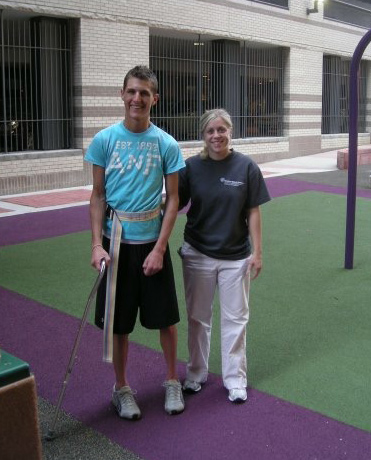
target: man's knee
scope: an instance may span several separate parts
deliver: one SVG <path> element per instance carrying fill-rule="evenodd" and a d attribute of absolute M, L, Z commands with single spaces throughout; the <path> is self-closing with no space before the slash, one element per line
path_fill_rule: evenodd
<path fill-rule="evenodd" d="M 172 335 L 176 333 L 177 331 L 176 325 L 173 325 L 160 329 L 160 333 L 163 334 L 168 335 L 166 334 Z"/>

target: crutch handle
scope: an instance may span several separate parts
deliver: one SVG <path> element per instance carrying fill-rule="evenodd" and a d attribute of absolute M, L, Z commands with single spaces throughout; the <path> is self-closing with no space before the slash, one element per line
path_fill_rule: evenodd
<path fill-rule="evenodd" d="M 106 268 L 106 262 L 104 258 L 102 258 L 100 262 L 100 274 L 102 274 L 102 277 L 104 273 Z"/>

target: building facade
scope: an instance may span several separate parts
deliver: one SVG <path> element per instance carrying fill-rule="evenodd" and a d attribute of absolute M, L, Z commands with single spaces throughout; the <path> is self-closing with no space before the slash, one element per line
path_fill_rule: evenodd
<path fill-rule="evenodd" d="M 0 195 L 91 184 L 91 169 L 83 160 L 84 152 L 97 131 L 123 118 L 123 105 L 120 95 L 124 75 L 133 65 L 146 64 L 153 68 L 158 76 L 160 85 L 160 102 L 153 112 L 153 121 L 172 134 L 179 142 L 185 158 L 202 149 L 197 121 L 204 110 L 222 106 L 231 113 L 234 124 L 234 147 L 252 156 L 258 163 L 342 148 L 348 146 L 349 76 L 350 62 L 355 48 L 371 26 L 371 4 L 365 0 L 325 0 L 325 4 L 312 0 L 159 0 L 155 3 L 144 0 L 118 0 L 114 2 L 64 0 L 0 1 L 1 20 L 0 127 Z M 371 46 L 365 50 L 359 70 L 359 144 L 370 144 L 371 66 Z"/>

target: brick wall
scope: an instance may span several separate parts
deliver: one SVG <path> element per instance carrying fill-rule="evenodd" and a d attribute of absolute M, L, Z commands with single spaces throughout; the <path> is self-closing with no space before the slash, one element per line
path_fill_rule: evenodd
<path fill-rule="evenodd" d="M 69 150 L 67 151 L 51 151 L 28 153 L 16 153 L 0 155 L 0 190 L 2 195 L 51 189 L 59 187 L 71 187 L 90 184 L 91 180 L 91 173 L 90 169 L 82 160 L 82 155 L 81 150 Z"/>
<path fill-rule="evenodd" d="M 74 108 L 76 116 L 75 129 L 75 143 L 78 147 L 86 149 L 95 133 L 101 129 L 122 119 L 124 115 L 124 108 L 120 93 L 124 77 L 127 71 L 136 64 L 149 64 L 149 30 L 147 26 L 136 24 L 128 24 L 121 22 L 82 18 L 75 38 L 80 44 L 81 56 L 79 60 L 79 75 L 75 76 L 74 95 Z"/>
<path fill-rule="evenodd" d="M 162 29 L 174 35 L 189 33 L 269 44 L 282 47 L 286 49 L 284 101 L 284 138 L 234 140 L 235 149 L 254 156 L 260 162 L 340 148 L 346 146 L 346 139 L 342 136 L 321 136 L 322 57 L 324 53 L 350 57 L 366 30 L 325 20 L 321 10 L 316 14 L 307 15 L 308 0 L 290 1 L 290 11 L 246 0 L 158 0 L 154 6 L 153 2 L 142 0 L 118 0 L 114 2 L 95 0 L 84 2 L 77 0 L 42 0 L 0 1 L 0 8 L 17 10 L 29 13 L 71 18 L 73 33 L 73 67 L 74 147 L 80 151 L 74 158 L 43 159 L 31 160 L 32 168 L 27 167 L 28 160 L 17 158 L 17 169 L 11 161 L 0 163 L 3 172 L 0 176 L 0 194 L 34 190 L 47 185 L 53 180 L 56 187 L 87 184 L 90 180 L 90 169 L 83 161 L 83 154 L 94 134 L 104 127 L 123 118 L 123 104 L 120 97 L 120 90 L 124 76 L 128 69 L 139 63 L 149 64 L 149 37 L 152 29 Z M 200 143 L 186 143 L 181 147 L 185 157 L 200 151 Z M 369 143 L 369 136 L 366 132 L 361 137 L 361 143 Z M 364 57 L 371 61 L 371 47 L 367 48 Z M 41 170 L 48 179 L 43 182 Z M 371 126 L 370 114 L 366 126 Z"/>

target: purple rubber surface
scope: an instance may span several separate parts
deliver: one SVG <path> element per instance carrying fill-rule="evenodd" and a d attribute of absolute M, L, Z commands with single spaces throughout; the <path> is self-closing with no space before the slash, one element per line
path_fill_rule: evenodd
<path fill-rule="evenodd" d="M 296 460 L 301 459 L 316 459 L 337 460 L 341 459 L 370 460 L 371 434 L 325 417 L 319 414 L 255 390 L 250 390 L 248 403 L 235 406 L 227 400 L 227 395 L 219 376 L 211 375 L 208 382 L 200 393 L 186 398 L 186 411 L 178 416 L 168 416 L 163 410 L 164 390 L 161 386 L 165 369 L 161 353 L 139 345 L 131 344 L 129 377 L 133 388 L 137 390 L 137 399 L 143 414 L 142 420 L 134 422 L 119 419 L 110 403 L 110 395 L 114 380 L 112 366 L 101 361 L 101 331 L 88 324 L 83 334 L 75 365 L 68 385 L 62 409 L 66 411 L 88 426 L 102 433 L 115 442 L 147 460 L 177 459 L 187 460 L 191 458 L 210 459 Z M 52 402 L 56 403 L 80 322 L 79 320 L 4 289 L 0 287 L 1 346 L 8 352 L 28 362 L 36 378 L 38 395 Z M 180 376 L 184 376 L 184 364 L 179 363 Z M 63 426 L 57 426 L 58 432 L 63 433 Z"/>

